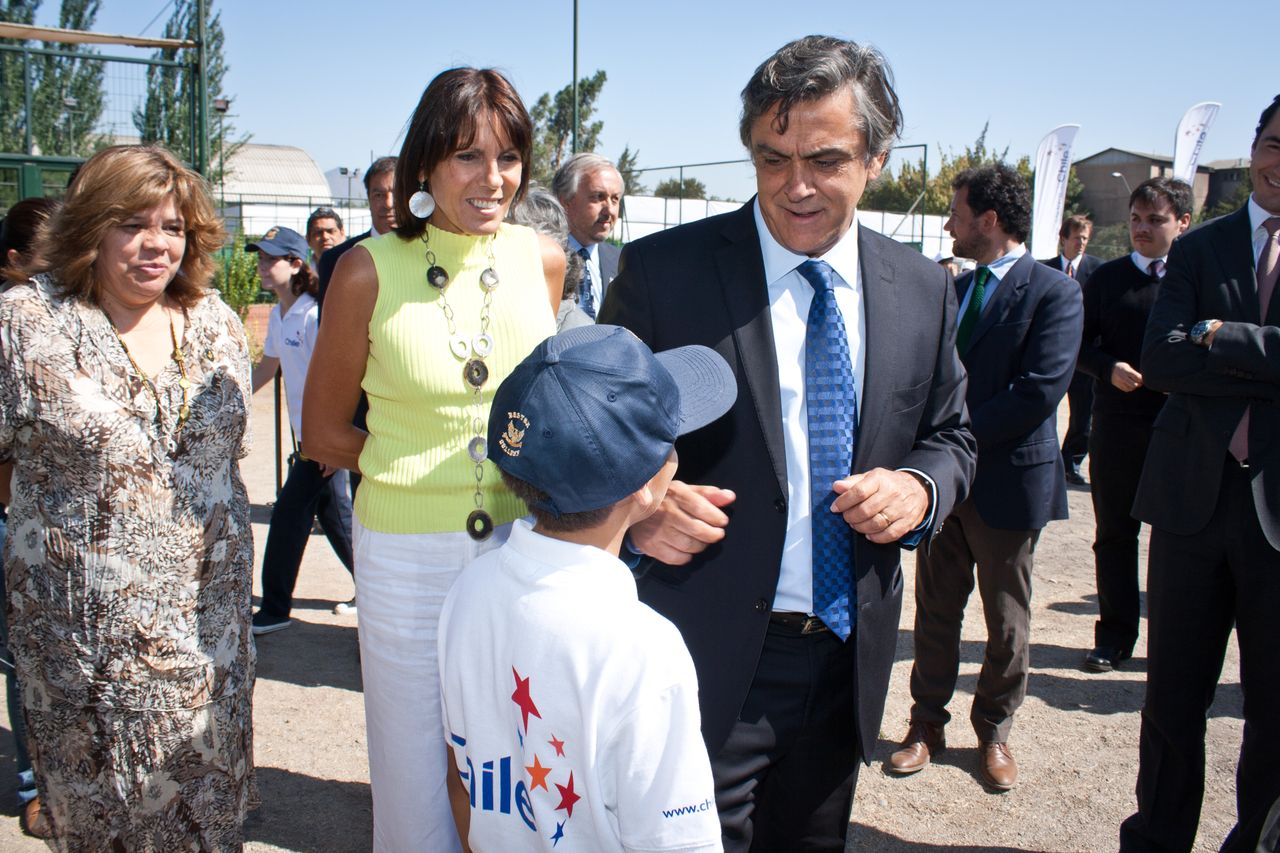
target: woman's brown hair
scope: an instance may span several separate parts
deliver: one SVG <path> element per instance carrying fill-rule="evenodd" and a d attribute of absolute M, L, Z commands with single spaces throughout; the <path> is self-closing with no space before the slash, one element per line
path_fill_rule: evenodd
<path fill-rule="evenodd" d="M 429 175 L 446 157 L 471 145 L 475 138 L 479 121 L 486 117 L 492 120 L 496 128 L 520 154 L 522 162 L 521 182 L 512 202 L 518 202 L 527 189 L 531 168 L 533 129 L 529 114 L 514 87 L 501 73 L 492 69 L 456 68 L 441 72 L 428 84 L 411 118 L 396 168 L 394 188 L 394 202 L 397 224 L 395 232 L 406 240 L 420 237 L 427 222 L 412 215 L 407 204 L 419 186 L 419 174 Z"/>
<path fill-rule="evenodd" d="M 100 304 L 101 291 L 95 269 L 99 249 L 109 230 L 127 221 L 132 215 L 158 207 L 171 194 L 184 222 L 186 249 L 178 271 L 165 293 L 184 308 L 194 305 L 202 296 L 213 277 L 216 266 L 213 255 L 225 242 L 225 230 L 211 202 L 204 179 L 181 163 L 172 153 L 157 145 L 124 145 L 105 148 L 83 163 L 61 207 L 41 229 L 37 239 L 34 264 L 24 270 L 28 275 L 52 270 L 63 293 Z"/>

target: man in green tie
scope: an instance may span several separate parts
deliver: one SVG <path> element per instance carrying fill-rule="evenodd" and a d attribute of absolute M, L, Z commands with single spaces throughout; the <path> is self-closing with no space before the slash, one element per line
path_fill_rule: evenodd
<path fill-rule="evenodd" d="M 966 399 L 978 445 L 978 462 L 971 495 L 955 507 L 928 550 L 917 553 L 915 659 L 911 677 L 913 704 L 909 732 L 886 766 L 892 773 L 915 773 L 945 747 L 944 728 L 958 673 L 961 619 L 975 580 L 982 597 L 989 638 L 970 716 L 979 744 L 979 776 L 988 787 L 1004 792 L 1016 784 L 1018 768 L 1007 743 L 1014 714 L 1025 696 L 1029 661 L 1030 604 L 1033 551 L 1044 524 L 1067 516 L 1065 477 L 1056 431 L 1056 410 L 1073 374 L 1082 331 L 1081 291 L 1060 272 L 1034 260 L 1023 245 L 1029 230 L 1031 199 L 1027 182 L 1008 166 L 996 165 L 967 170 L 956 178 L 947 229 L 953 237 L 955 255 L 975 259 L 979 268 L 956 281 L 959 312 L 957 347 L 969 377 Z"/>

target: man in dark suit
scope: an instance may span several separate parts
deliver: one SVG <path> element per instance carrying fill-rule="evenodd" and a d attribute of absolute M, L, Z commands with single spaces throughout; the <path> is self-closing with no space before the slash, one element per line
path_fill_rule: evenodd
<path fill-rule="evenodd" d="M 915 633 L 915 663 L 911 672 L 912 721 L 900 749 L 891 755 L 887 769 L 900 773 L 917 773 L 945 746 L 944 729 L 958 673 L 961 621 L 976 578 L 989 634 L 970 717 L 979 741 L 979 776 L 988 787 L 1004 791 L 1017 783 L 1017 765 L 1007 744 L 1014 714 L 1025 697 L 1029 663 L 1030 599 L 1034 548 L 1040 532 L 1049 520 L 1067 518 L 1065 482 L 1056 429 L 1056 408 L 1067 389 L 1079 349 L 1082 320 L 1080 291 L 1061 274 L 1031 259 L 1024 244 L 1030 225 L 1030 189 L 1015 170 L 1002 164 L 967 170 L 956 177 L 947 229 L 953 237 L 955 254 L 974 259 L 979 267 L 956 282 L 960 302 L 957 346 L 968 375 L 967 403 L 978 448 L 978 463 L 971 496 L 955 508 L 927 550 L 917 555 Z"/>
<path fill-rule="evenodd" d="M 324 297 L 332 274 L 340 257 L 361 241 L 369 237 L 387 233 L 396 227 L 393 187 L 395 170 L 398 158 L 394 156 L 376 158 L 363 175 L 371 216 L 371 228 L 346 240 L 321 254 L 317 268 L 319 277 L 317 301 L 322 313 Z"/>
<path fill-rule="evenodd" d="M 878 174 L 903 123 L 886 61 L 876 50 L 834 38 L 810 36 L 786 45 L 759 67 L 743 92 L 742 138 L 756 166 L 758 196 L 739 210 L 629 243 L 599 319 L 625 325 L 658 351 L 693 342 L 713 347 L 732 364 L 739 380 L 739 400 L 726 418 L 677 442 L 680 476 L 654 518 L 632 530 L 632 544 L 649 558 L 639 582 L 640 597 L 680 628 L 697 668 L 703 731 L 711 757 L 726 851 L 843 850 L 858 767 L 875 746 L 895 648 L 902 589 L 899 549 L 924 539 L 967 491 L 975 454 L 963 407 L 965 378 L 954 348 L 955 300 L 946 271 L 903 245 L 855 225 L 856 205 L 868 182 Z"/>
<path fill-rule="evenodd" d="M 346 240 L 324 252 L 318 264 L 318 287 L 317 300 L 319 313 L 323 317 L 323 303 L 332 274 L 340 257 L 364 239 L 390 232 L 397 226 L 393 194 L 395 171 L 398 160 L 396 156 L 384 156 L 374 160 L 365 172 L 363 179 L 367 194 L 371 217 L 371 228 Z M 368 410 L 367 398 L 362 391 L 354 417 L 355 425 L 363 429 Z M 356 600 L 338 603 L 334 608 L 335 613 L 348 615 L 356 612 Z M 353 503 L 361 478 L 359 472 L 352 470 L 349 474 L 350 493 Z"/>
<path fill-rule="evenodd" d="M 624 187 L 622 178 L 614 164 L 601 155 L 585 152 L 572 155 L 557 171 L 552 182 L 552 190 L 565 209 L 570 229 L 569 248 L 583 259 L 583 277 L 579 285 L 577 296 L 580 309 L 594 320 L 609 285 L 617 275 L 620 249 L 607 241 L 617 223 Z"/>
<path fill-rule="evenodd" d="M 1093 649 L 1085 656 L 1084 668 L 1098 673 L 1112 670 L 1130 657 L 1139 633 L 1140 613 L 1138 543 L 1141 524 L 1131 513 L 1154 422 L 1165 401 L 1165 395 L 1145 387 L 1138 366 L 1150 310 L 1158 294 L 1172 244 L 1189 225 L 1193 202 L 1191 187 L 1184 182 L 1164 177 L 1145 180 L 1130 195 L 1130 236 L 1135 252 L 1102 265 L 1084 286 L 1084 331 L 1077 372 L 1097 380 L 1089 447 L 1096 532 L 1093 545 L 1099 606 Z"/>
<path fill-rule="evenodd" d="M 1155 423 L 1133 513 L 1152 527 L 1148 567 L 1148 681 L 1141 728 L 1136 812 L 1120 830 L 1121 851 L 1185 851 L 1194 844 L 1203 794 L 1206 720 L 1233 624 L 1238 638 L 1244 714 L 1243 741 L 1236 773 L 1238 821 L 1221 849 L 1230 853 L 1254 852 L 1280 786 L 1280 471 L 1280 299 L 1274 293 L 1280 266 L 1280 95 L 1262 112 L 1251 153 L 1252 196 L 1242 209 L 1193 230 L 1173 244 L 1165 277 L 1146 330 L 1140 368 L 1147 387 L 1170 394 Z"/>
<path fill-rule="evenodd" d="M 1068 427 L 1062 443 L 1062 454 L 1067 482 L 1076 485 L 1088 485 L 1080 470 L 1089 445 L 1091 417 L 1094 393 L 1093 378 L 1078 370 L 1073 374 L 1067 393 L 1069 416 Z M 1076 214 L 1066 218 L 1060 228 L 1060 254 L 1054 258 L 1040 261 L 1052 268 L 1062 272 L 1075 281 L 1082 290 L 1092 274 L 1102 263 L 1101 259 L 1085 253 L 1091 235 L 1092 223 L 1085 215 Z"/>

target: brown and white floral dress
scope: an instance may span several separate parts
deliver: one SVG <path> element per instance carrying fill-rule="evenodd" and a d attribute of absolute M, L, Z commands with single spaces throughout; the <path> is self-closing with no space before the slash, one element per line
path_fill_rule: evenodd
<path fill-rule="evenodd" d="M 245 812 L 257 800 L 253 771 L 251 704 L 255 659 L 251 633 L 252 544 L 248 500 L 237 462 L 247 451 L 250 372 L 243 326 L 213 291 L 187 312 L 182 345 L 190 385 L 190 418 L 179 430 L 176 418 L 183 399 L 178 365 L 170 363 L 154 381 L 161 405 L 140 380 L 101 309 L 78 298 L 62 298 L 40 277 L 0 296 L 0 461 L 15 462 L 6 556 L 10 643 L 20 680 L 36 779 L 55 834 L 49 845 L 60 851 L 239 851 Z"/>

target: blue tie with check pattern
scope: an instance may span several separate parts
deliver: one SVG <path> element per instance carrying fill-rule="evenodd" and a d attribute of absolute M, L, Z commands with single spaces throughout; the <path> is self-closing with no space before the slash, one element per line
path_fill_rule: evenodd
<path fill-rule="evenodd" d="M 807 319 L 806 336 L 805 378 L 811 499 L 813 611 L 843 641 L 851 634 L 856 599 L 851 599 L 853 532 L 843 518 L 829 509 L 836 496 L 830 484 L 851 474 L 856 442 L 858 417 L 856 392 L 847 333 L 833 290 L 834 271 L 827 262 L 810 260 L 798 266 L 798 271 L 811 285 L 815 291 Z"/>
<path fill-rule="evenodd" d="M 593 320 L 597 319 L 593 292 L 589 250 L 584 247 L 579 249 L 576 253 L 583 259 L 583 275 L 578 294 L 579 308 Z"/>

